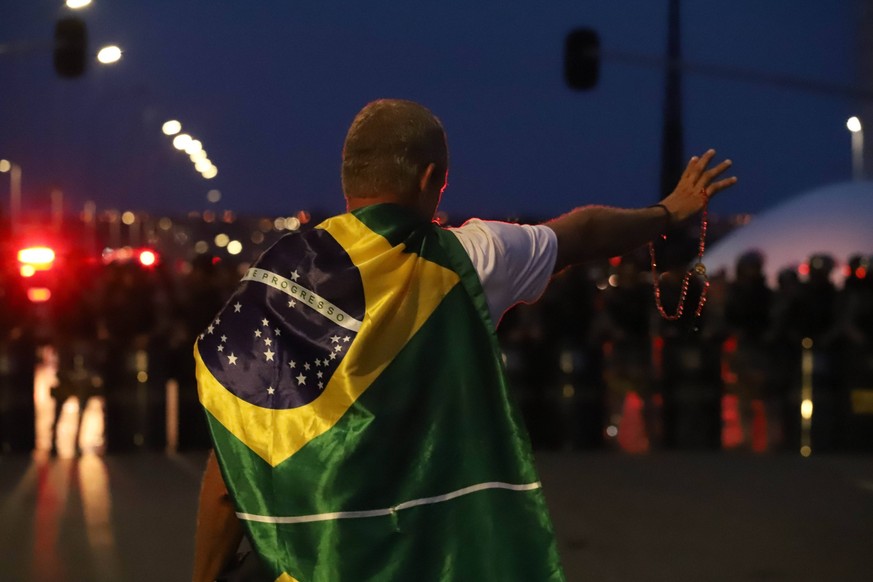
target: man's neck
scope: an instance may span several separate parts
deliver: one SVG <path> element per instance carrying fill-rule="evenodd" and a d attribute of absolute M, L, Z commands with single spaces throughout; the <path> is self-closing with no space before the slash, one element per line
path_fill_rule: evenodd
<path fill-rule="evenodd" d="M 364 207 L 378 204 L 389 203 L 406 207 L 412 210 L 416 210 L 409 202 L 398 197 L 392 194 L 377 195 L 364 197 L 351 197 L 346 199 L 347 205 L 347 211 L 350 212 Z"/>

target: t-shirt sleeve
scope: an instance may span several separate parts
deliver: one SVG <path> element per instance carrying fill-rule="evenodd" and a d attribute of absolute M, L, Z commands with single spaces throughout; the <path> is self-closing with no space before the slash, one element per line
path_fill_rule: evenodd
<path fill-rule="evenodd" d="M 557 238 L 553 230 L 547 226 L 524 225 L 472 219 L 460 227 L 449 229 L 457 238 L 469 256 L 482 284 L 493 322 L 497 324 L 507 309 L 520 302 L 530 303 L 537 300 L 543 293 L 553 272 L 557 253 Z"/>

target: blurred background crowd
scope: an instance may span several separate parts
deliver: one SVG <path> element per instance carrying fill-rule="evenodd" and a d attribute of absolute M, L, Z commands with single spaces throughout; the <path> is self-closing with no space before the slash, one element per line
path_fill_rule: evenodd
<path fill-rule="evenodd" d="M 774 286 L 764 274 L 765 256 L 753 250 L 740 256 L 731 275 L 711 273 L 707 302 L 700 318 L 695 316 L 702 279 L 693 277 L 683 318 L 668 322 L 655 309 L 649 253 L 645 247 L 633 254 L 568 270 L 558 275 L 537 304 L 515 306 L 502 320 L 498 333 L 511 383 L 535 447 L 549 449 L 585 449 L 605 447 L 640 453 L 655 448 L 817 451 L 871 449 L 873 435 L 873 276 L 868 275 L 871 257 L 857 255 L 841 259 L 820 254 L 780 273 Z M 224 259 L 205 251 L 186 261 L 130 250 L 106 252 L 101 262 L 67 254 L 53 269 L 50 300 L 33 300 L 29 279 L 7 267 L 0 280 L 0 446 L 2 451 L 57 450 L 58 420 L 71 405 L 72 425 L 80 427 L 89 401 L 101 422 L 89 441 L 73 432 L 74 447 L 112 451 L 197 449 L 209 447 L 203 413 L 197 401 L 192 354 L 193 343 L 233 291 L 249 263 Z M 658 246 L 661 295 L 665 312 L 674 314 L 689 253 L 679 244 Z M 45 409 L 42 437 L 33 435 L 41 407 Z M 41 383 L 39 369 L 52 371 Z"/>
<path fill-rule="evenodd" d="M 655 308 L 648 252 L 644 252 L 587 270 L 562 272 L 538 304 L 519 306 L 507 315 L 499 330 L 509 366 L 535 444 L 544 447 L 594 447 L 608 444 L 639 453 L 652 447 L 770 451 L 850 450 L 870 447 L 869 389 L 873 384 L 873 283 L 867 274 L 869 257 L 854 256 L 847 261 L 841 285 L 834 284 L 834 258 L 817 254 L 799 267 L 780 271 L 777 286 L 769 286 L 763 272 L 764 256 L 754 250 L 739 257 L 733 278 L 720 273 L 711 276 L 707 302 L 700 318 L 693 316 L 700 292 L 700 279 L 693 280 L 683 317 L 673 322 L 661 317 Z M 675 314 L 682 278 L 688 265 L 680 264 L 661 275 L 662 303 L 667 314 Z"/>

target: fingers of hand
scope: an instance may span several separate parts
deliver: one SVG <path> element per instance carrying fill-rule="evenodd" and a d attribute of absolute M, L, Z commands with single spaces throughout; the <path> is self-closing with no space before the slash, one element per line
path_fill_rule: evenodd
<path fill-rule="evenodd" d="M 732 177 L 713 182 L 720 175 L 733 165 L 730 159 L 723 161 L 711 168 L 706 169 L 717 153 L 714 149 L 709 149 L 703 155 L 691 157 L 682 180 L 688 190 L 709 197 L 720 191 L 733 185 L 737 182 L 737 177 Z"/>
<path fill-rule="evenodd" d="M 706 189 L 707 194 L 711 197 L 718 192 L 732 186 L 737 183 L 737 177 L 730 177 L 713 183 L 709 185 Z"/>
<path fill-rule="evenodd" d="M 684 174 L 695 182 L 697 181 L 701 174 L 706 168 L 712 158 L 715 154 L 714 150 L 710 149 L 701 156 L 700 157 L 696 156 L 692 157 L 687 166 Z"/>
<path fill-rule="evenodd" d="M 702 174 L 702 178 L 704 183 L 704 186 L 708 184 L 715 178 L 721 174 L 726 170 L 732 165 L 732 160 L 724 160 L 716 166 L 708 170 Z"/>
<path fill-rule="evenodd" d="M 696 164 L 700 172 L 703 172 L 712 160 L 716 153 L 714 149 L 709 149 L 699 158 Z"/>

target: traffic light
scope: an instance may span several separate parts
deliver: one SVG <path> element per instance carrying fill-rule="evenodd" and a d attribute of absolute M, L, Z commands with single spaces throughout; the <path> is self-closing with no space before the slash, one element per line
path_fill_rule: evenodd
<path fill-rule="evenodd" d="M 564 70 L 566 82 L 570 88 L 577 90 L 586 90 L 591 89 L 598 83 L 600 64 L 600 44 L 599 35 L 592 29 L 583 28 L 571 31 L 568 35 L 565 42 L 565 51 Z"/>
<path fill-rule="evenodd" d="M 66 17 L 59 20 L 56 24 L 54 34 L 54 69 L 60 77 L 73 78 L 81 76 L 85 72 L 87 61 L 86 57 L 87 49 L 87 30 L 84 21 L 75 17 Z"/>

